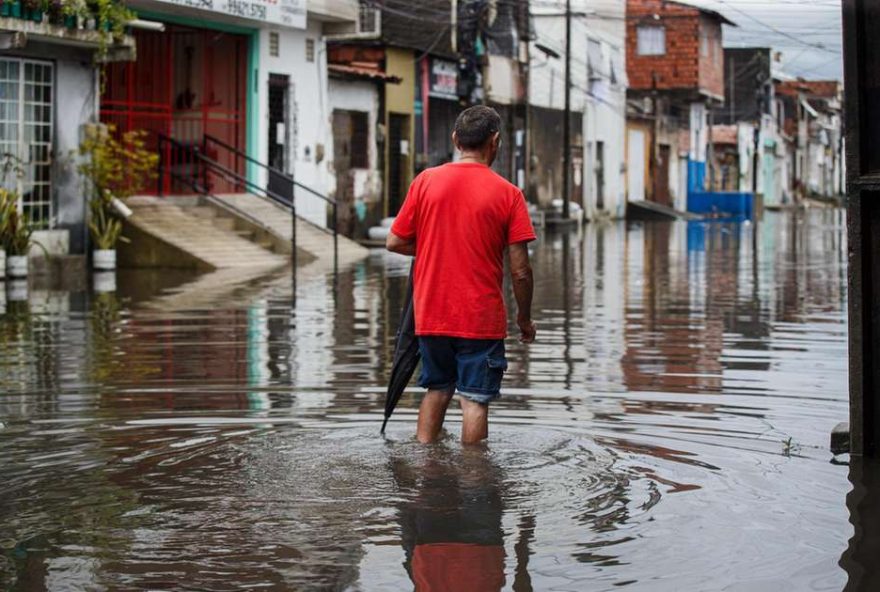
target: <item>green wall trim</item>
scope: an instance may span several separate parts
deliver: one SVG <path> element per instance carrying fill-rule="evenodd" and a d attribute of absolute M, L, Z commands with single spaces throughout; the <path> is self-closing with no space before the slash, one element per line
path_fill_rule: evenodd
<path fill-rule="evenodd" d="M 208 29 L 248 36 L 248 67 L 246 95 L 247 99 L 246 110 L 246 151 L 249 157 L 258 160 L 259 156 L 259 80 L 260 30 L 256 28 L 230 24 L 191 17 L 141 10 L 137 10 L 137 15 L 145 19 L 196 28 Z M 250 182 L 254 183 L 258 182 L 258 168 L 252 163 L 248 163 L 246 174 Z"/>
<path fill-rule="evenodd" d="M 246 150 L 249 157 L 255 161 L 259 161 L 259 66 L 260 50 L 259 29 L 251 33 L 249 44 L 248 75 L 247 82 L 248 86 L 247 93 L 248 98 L 247 103 L 246 144 Z M 259 171 L 254 162 L 248 162 L 246 174 L 249 182 L 257 184 Z"/>

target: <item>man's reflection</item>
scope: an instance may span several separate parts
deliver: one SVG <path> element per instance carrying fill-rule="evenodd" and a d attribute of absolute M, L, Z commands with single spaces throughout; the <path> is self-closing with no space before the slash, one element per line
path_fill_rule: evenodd
<path fill-rule="evenodd" d="M 840 566 L 848 573 L 848 582 L 844 592 L 880 591 L 880 532 L 880 460 L 852 457 L 850 462 L 849 479 L 853 488 L 847 496 L 847 505 L 854 531 L 847 550 L 841 555 Z"/>
<path fill-rule="evenodd" d="M 399 459 L 393 461 L 393 474 L 401 493 L 406 497 L 399 509 L 403 545 L 406 555 L 405 566 L 418 592 L 497 592 L 505 585 L 502 523 L 501 472 L 483 448 L 467 448 L 455 452 L 439 447 L 425 452 L 426 456 L 419 460 Z"/>

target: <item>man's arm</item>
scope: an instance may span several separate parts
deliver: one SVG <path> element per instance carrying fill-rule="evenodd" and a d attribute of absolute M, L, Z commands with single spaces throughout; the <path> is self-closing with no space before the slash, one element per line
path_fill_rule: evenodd
<path fill-rule="evenodd" d="M 531 306 L 533 294 L 533 276 L 529 258 L 527 242 L 518 242 L 510 245 L 508 251 L 510 272 L 513 288 L 518 310 L 517 315 L 517 324 L 521 332 L 520 341 L 524 343 L 530 343 L 534 341 L 537 329 L 531 319 Z"/>
<path fill-rule="evenodd" d="M 415 239 L 406 240 L 399 237 L 392 232 L 389 232 L 386 239 L 386 250 L 408 256 L 415 256 Z"/>

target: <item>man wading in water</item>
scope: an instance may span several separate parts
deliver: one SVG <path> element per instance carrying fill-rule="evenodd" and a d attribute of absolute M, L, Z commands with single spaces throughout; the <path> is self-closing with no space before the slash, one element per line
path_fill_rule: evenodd
<path fill-rule="evenodd" d="M 425 170 L 415 178 L 386 241 L 387 250 L 416 257 L 414 276 L 414 313 L 422 365 L 419 385 L 428 389 L 419 410 L 417 437 L 422 444 L 434 441 L 439 435 L 451 397 L 457 389 L 463 414 L 462 443 L 476 443 L 488 437 L 488 403 L 498 398 L 502 376 L 507 367 L 504 344 L 507 321 L 502 289 L 505 250 L 509 256 L 509 265 L 518 312 L 517 321 L 523 344 L 534 341 L 536 330 L 531 315 L 533 280 L 526 243 L 536 239 L 522 192 L 490 169 L 500 146 L 501 119 L 495 110 L 482 105 L 465 109 L 456 119 L 452 140 L 461 154 L 460 161 Z"/>

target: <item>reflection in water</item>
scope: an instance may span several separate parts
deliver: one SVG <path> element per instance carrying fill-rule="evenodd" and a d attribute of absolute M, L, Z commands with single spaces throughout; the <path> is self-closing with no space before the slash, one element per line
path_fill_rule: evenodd
<path fill-rule="evenodd" d="M 483 448 L 465 448 L 457 454 L 440 447 L 433 447 L 420 465 L 410 466 L 405 459 L 392 459 L 392 472 L 398 488 L 402 492 L 415 491 L 414 495 L 403 503 L 399 511 L 402 543 L 406 554 L 406 568 L 418 592 L 462 591 L 481 592 L 498 592 L 504 585 L 504 554 L 502 524 L 503 503 L 501 493 L 502 484 L 501 471 Z"/>
<path fill-rule="evenodd" d="M 841 557 L 840 566 L 849 574 L 845 592 L 868 592 L 880 589 L 880 526 L 880 461 L 872 459 L 851 458 L 848 477 L 853 487 L 846 499 L 854 532 L 848 547 Z"/>
<path fill-rule="evenodd" d="M 534 247 L 538 344 L 507 343 L 510 365 L 502 399 L 494 405 L 489 450 L 471 455 L 451 442 L 430 450 L 412 442 L 419 389 L 406 393 L 383 441 L 377 435 L 409 261 L 380 254 L 336 276 L 300 277 L 295 306 L 288 275 L 229 285 L 165 272 L 119 273 L 116 293 L 30 289 L 23 301 L 5 287 L 0 333 L 0 589 L 166 589 L 407 590 L 427 579 L 436 588 L 438 566 L 468 544 L 481 576 L 467 582 L 507 590 L 841 590 L 848 576 L 871 589 L 875 535 L 869 501 L 876 468 L 853 465 L 850 513 L 857 532 L 847 552 L 846 469 L 827 462 L 829 428 L 847 415 L 846 326 L 846 246 L 842 212 L 824 210 L 793 214 L 767 214 L 759 224 L 589 224 L 578 234 L 546 234 Z M 451 411 L 450 431 L 460 417 Z"/>

